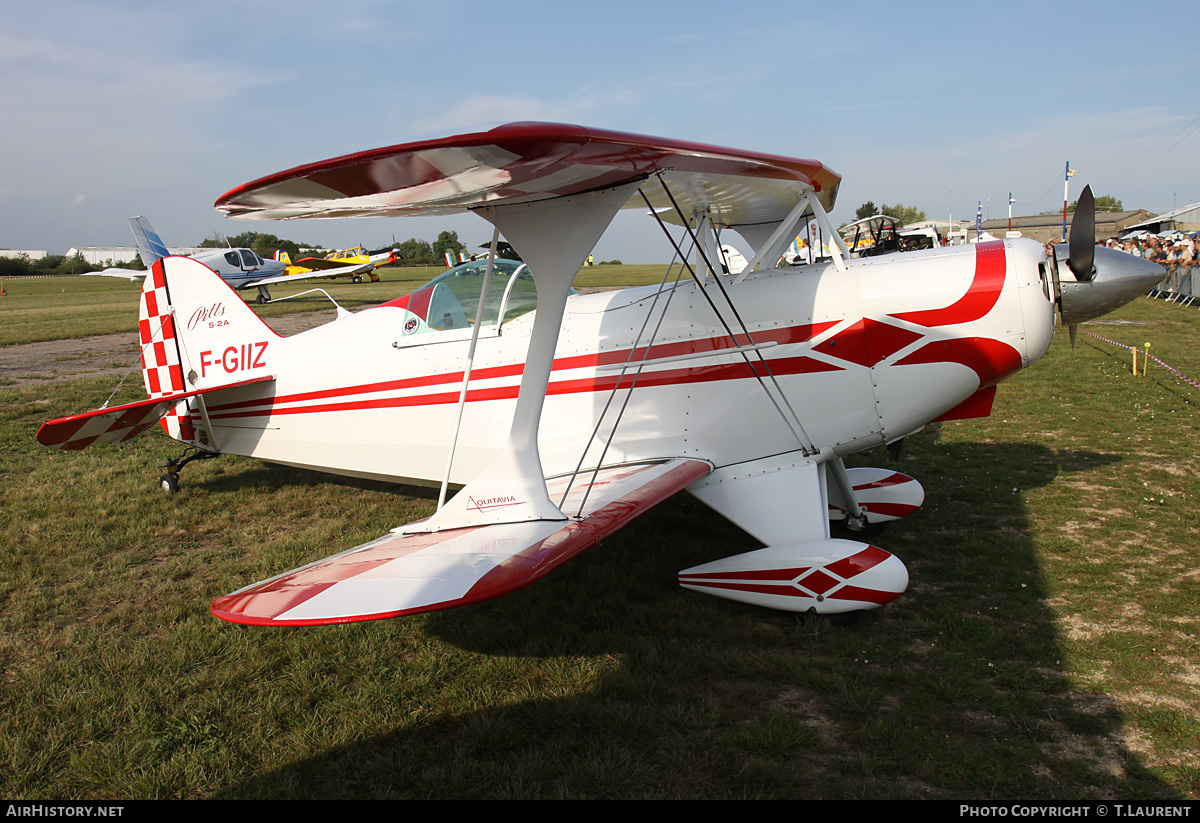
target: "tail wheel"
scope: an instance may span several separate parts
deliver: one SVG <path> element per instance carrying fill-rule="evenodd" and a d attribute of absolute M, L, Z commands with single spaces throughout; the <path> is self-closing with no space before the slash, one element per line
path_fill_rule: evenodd
<path fill-rule="evenodd" d="M 167 473 L 160 476 L 160 488 L 167 494 L 177 494 L 180 489 L 179 475 L 175 473 Z"/>

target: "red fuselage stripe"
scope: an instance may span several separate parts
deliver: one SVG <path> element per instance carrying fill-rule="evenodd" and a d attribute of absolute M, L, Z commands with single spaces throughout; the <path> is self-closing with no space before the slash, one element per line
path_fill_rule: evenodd
<path fill-rule="evenodd" d="M 946 326 L 970 322 L 983 318 L 994 307 L 1002 292 L 1006 274 L 1006 256 L 1003 240 L 976 244 L 976 269 L 973 281 L 965 294 L 953 304 L 941 309 L 924 310 L 891 315 L 892 317 L 926 327 Z"/>
<path fill-rule="evenodd" d="M 381 403 L 385 406 L 424 405 L 455 401 L 464 373 L 455 371 L 382 382 L 291 394 L 225 404 L 209 404 L 208 411 L 213 416 L 252 416 L 272 411 L 281 412 L 281 406 L 294 403 L 345 398 L 345 402 L 301 409 L 295 411 L 329 410 Z M 745 344 L 744 338 L 735 342 L 725 336 L 638 348 L 631 353 L 629 349 L 560 358 L 554 361 L 554 371 L 590 368 L 629 362 L 632 369 L 642 360 L 701 353 L 719 354 L 723 349 Z M 835 325 L 836 321 L 758 331 L 753 334 L 754 343 L 773 342 L 780 345 L 806 342 Z M 677 382 L 701 382 L 712 379 L 734 379 L 731 375 L 710 377 L 705 369 L 726 369 L 722 365 L 643 374 L 638 385 L 663 385 L 661 374 L 677 375 L 692 372 L 704 372 L 699 379 L 672 381 Z M 783 363 L 781 374 L 840 370 L 807 358 L 789 358 L 771 362 L 771 371 L 777 373 L 776 363 Z M 421 398 L 378 398 L 371 400 L 354 399 L 362 395 L 435 386 L 447 386 L 447 393 L 431 394 Z M 593 388 L 580 388 L 584 381 L 564 381 L 550 386 L 549 393 L 611 389 L 618 377 L 587 378 Z M 472 370 L 472 381 L 518 377 L 523 373 L 523 363 Z M 468 395 L 469 400 L 497 399 L 517 395 L 514 387 L 472 391 Z M 797 370 L 793 361 L 801 361 L 805 361 L 804 367 Z M 632 376 L 625 376 L 621 385 L 632 383 Z M 244 408 L 248 414 L 232 414 Z M 746 368 L 744 364 L 735 364 L 735 368 Z M 453 400 L 441 399 L 452 395 Z"/>
<path fill-rule="evenodd" d="M 210 408 L 209 419 L 218 420 L 290 414 L 303 414 L 449 404 L 458 402 L 459 390 L 447 388 L 445 391 L 397 397 L 393 396 L 286 407 L 276 404 L 242 411 L 231 410 L 220 412 Z M 765 373 L 760 364 L 735 363 L 726 365 L 644 372 L 638 377 L 637 388 L 646 388 L 764 377 Z M 592 377 L 551 382 L 547 388 L 547 395 L 606 391 L 633 386 L 633 375 L 616 375 L 609 377 Z M 811 358 L 801 356 L 770 361 L 771 373 L 777 376 L 841 370 Z M 469 390 L 466 402 L 476 402 L 511 399 L 518 397 L 519 385 Z"/>

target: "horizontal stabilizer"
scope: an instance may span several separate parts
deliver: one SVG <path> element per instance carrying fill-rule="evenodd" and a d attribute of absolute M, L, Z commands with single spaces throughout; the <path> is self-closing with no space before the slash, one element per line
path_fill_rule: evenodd
<path fill-rule="evenodd" d="M 876 608 L 896 598 L 908 587 L 908 574 L 904 564 L 892 554 L 874 546 L 854 541 L 834 538 L 766 548 L 733 556 L 682 571 L 679 575 L 680 585 L 686 588 L 741 602 L 788 611 L 833 614 Z"/>
<path fill-rule="evenodd" d="M 177 403 L 190 397 L 272 380 L 274 376 L 265 376 L 254 379 L 160 397 L 93 411 L 46 422 L 38 429 L 37 440 L 45 446 L 66 450 L 81 450 L 97 443 L 124 443 L 151 427 Z"/>
<path fill-rule="evenodd" d="M 337 555 L 294 570 L 217 599 L 212 605 L 213 615 L 232 622 L 255 625 L 315 625 L 365 621 L 440 610 L 486 601 L 526 586 L 614 532 L 638 516 L 711 471 L 712 466 L 703 460 L 679 459 L 614 467 L 576 477 L 561 508 L 570 518 L 566 521 L 531 521 L 406 534 L 396 532 Z M 568 477 L 546 481 L 551 498 L 557 501 L 568 486 Z"/>

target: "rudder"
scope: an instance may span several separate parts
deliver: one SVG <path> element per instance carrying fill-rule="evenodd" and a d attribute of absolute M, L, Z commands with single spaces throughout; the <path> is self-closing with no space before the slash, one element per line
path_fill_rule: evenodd
<path fill-rule="evenodd" d="M 166 281 L 163 258 L 152 263 L 143 285 L 139 307 L 139 338 L 144 385 L 148 398 L 154 399 L 185 392 L 184 372 L 176 334 L 176 328 Z M 194 443 L 195 434 L 187 414 L 186 402 L 180 401 L 159 422 L 167 434 L 175 439 Z"/>
<path fill-rule="evenodd" d="M 155 398 L 267 375 L 272 346 L 280 339 L 215 271 L 190 258 L 167 257 L 155 262 L 144 283 L 139 312 L 139 330 L 144 381 L 148 397 Z M 198 445 L 187 402 L 182 400 L 160 422 L 172 438 Z"/>

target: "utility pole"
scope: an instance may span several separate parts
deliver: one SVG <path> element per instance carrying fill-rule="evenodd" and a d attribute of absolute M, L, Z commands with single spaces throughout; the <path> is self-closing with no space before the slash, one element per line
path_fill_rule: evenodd
<path fill-rule="evenodd" d="M 1068 160 L 1065 167 L 1064 188 L 1063 222 L 1062 233 L 1062 238 L 1063 242 L 1067 242 L 1067 212 L 1069 197 L 1069 179 L 1074 176 L 1075 172 L 1070 167 Z"/>

